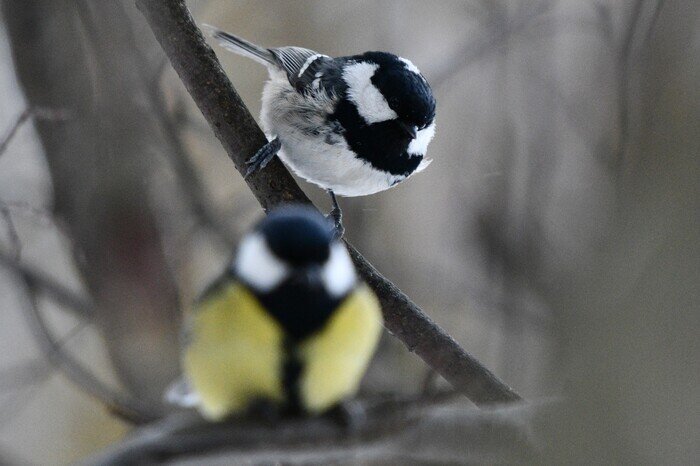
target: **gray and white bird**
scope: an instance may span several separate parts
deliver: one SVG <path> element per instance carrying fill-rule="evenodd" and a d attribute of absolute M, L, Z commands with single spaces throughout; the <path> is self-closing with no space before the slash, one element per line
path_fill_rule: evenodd
<path fill-rule="evenodd" d="M 389 188 L 426 168 L 431 161 L 425 158 L 428 145 L 435 133 L 435 101 L 431 88 L 416 66 L 410 61 L 387 52 L 367 52 L 363 54 L 333 58 L 305 48 L 291 46 L 275 48 L 264 48 L 210 26 L 206 26 L 212 36 L 226 49 L 253 59 L 267 66 L 270 78 L 263 88 L 261 122 L 271 141 L 248 160 L 249 168 L 247 175 L 265 167 L 276 155 L 300 177 L 327 190 L 333 202 L 332 215 L 342 232 L 341 215 L 335 196 L 359 196 L 372 194 Z"/>

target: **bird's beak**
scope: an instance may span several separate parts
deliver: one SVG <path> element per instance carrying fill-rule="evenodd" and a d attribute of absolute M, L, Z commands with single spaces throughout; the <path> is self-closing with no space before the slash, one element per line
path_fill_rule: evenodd
<path fill-rule="evenodd" d="M 406 123 L 402 122 L 398 122 L 403 132 L 407 135 L 412 139 L 416 139 L 417 130 L 416 126 L 410 125 Z"/>

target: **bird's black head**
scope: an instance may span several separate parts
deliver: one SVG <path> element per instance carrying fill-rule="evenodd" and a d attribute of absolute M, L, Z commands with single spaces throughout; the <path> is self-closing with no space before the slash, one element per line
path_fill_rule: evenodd
<path fill-rule="evenodd" d="M 363 60 L 375 63 L 380 66 L 371 78 L 372 84 L 379 90 L 386 100 L 390 108 L 398 115 L 398 119 L 407 124 L 422 129 L 431 124 L 435 118 L 436 102 L 431 89 L 429 85 L 418 69 L 410 61 L 386 52 L 367 52 L 361 56 Z"/>
<path fill-rule="evenodd" d="M 331 245 L 334 239 L 332 225 L 316 210 L 310 207 L 298 205 L 282 207 L 273 211 L 257 226 L 256 230 L 261 233 L 273 254 L 278 258 L 295 268 L 316 264 L 321 265 L 329 259 Z"/>
<path fill-rule="evenodd" d="M 350 258 L 342 243 L 334 238 L 332 224 L 312 207 L 297 205 L 276 209 L 260 222 L 256 228 L 242 240 L 235 264 L 235 273 L 240 280 L 251 289 L 265 309 L 278 321 L 293 340 L 302 339 L 321 328 L 339 304 L 356 285 L 356 274 Z"/>

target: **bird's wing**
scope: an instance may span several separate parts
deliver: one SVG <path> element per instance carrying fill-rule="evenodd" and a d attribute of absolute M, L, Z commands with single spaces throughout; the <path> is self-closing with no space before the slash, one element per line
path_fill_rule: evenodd
<path fill-rule="evenodd" d="M 309 49 L 293 46 L 274 48 L 265 48 L 252 43 L 242 38 L 226 32 L 212 26 L 204 24 L 203 29 L 229 51 L 251 58 L 263 64 L 281 69 L 286 75 L 291 85 L 299 92 L 305 92 L 321 89 L 325 83 L 328 88 L 328 82 L 323 79 L 323 75 L 339 75 L 340 67 L 332 58 Z"/>
<path fill-rule="evenodd" d="M 299 92 L 303 92 L 317 90 L 322 87 L 325 82 L 325 78 L 328 74 L 333 72 L 338 66 L 335 60 L 328 56 L 319 53 L 312 50 L 299 47 L 282 47 L 269 49 L 276 59 L 279 65 L 285 72 L 291 85 Z"/>

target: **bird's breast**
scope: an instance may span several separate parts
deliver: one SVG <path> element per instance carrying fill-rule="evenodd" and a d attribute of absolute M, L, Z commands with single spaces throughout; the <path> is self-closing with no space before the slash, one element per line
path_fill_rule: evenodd
<path fill-rule="evenodd" d="M 409 141 L 403 138 L 391 122 L 368 125 L 363 121 L 352 104 L 336 97 L 311 97 L 298 93 L 285 81 L 273 78 L 265 85 L 261 117 L 262 123 L 268 135 L 279 137 L 283 149 L 278 153 L 281 160 L 299 176 L 325 189 L 331 189 L 337 194 L 343 196 L 363 196 L 385 190 L 404 180 L 417 169 L 423 158 L 420 154 L 413 155 L 408 152 Z"/>

